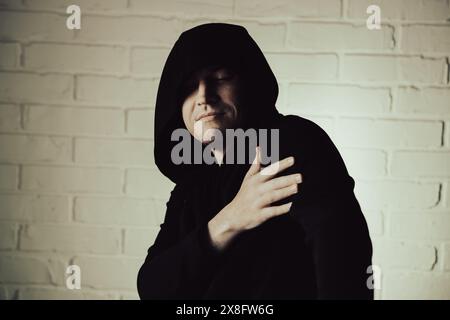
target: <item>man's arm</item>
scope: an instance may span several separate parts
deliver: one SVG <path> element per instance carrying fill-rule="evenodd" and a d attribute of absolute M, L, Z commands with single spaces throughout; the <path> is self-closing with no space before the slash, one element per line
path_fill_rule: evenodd
<path fill-rule="evenodd" d="M 140 268 L 137 282 L 138 292 L 141 299 L 188 299 L 200 298 L 209 278 L 213 273 L 220 260 L 220 254 L 213 248 L 206 223 L 199 226 L 182 238 L 179 237 L 179 230 L 180 216 L 184 207 L 184 195 L 178 184 L 173 191 L 167 205 L 167 210 L 164 222 L 161 224 L 161 228 L 153 245 L 148 249 L 148 253 L 144 263 Z"/>

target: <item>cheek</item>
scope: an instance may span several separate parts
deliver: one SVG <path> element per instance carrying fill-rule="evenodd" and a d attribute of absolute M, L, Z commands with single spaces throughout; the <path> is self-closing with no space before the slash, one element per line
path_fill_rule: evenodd
<path fill-rule="evenodd" d="M 240 103 L 240 99 L 238 91 L 236 87 L 232 86 L 224 86 L 221 90 L 219 94 L 220 95 L 223 102 L 227 105 L 230 110 L 233 116 L 229 115 L 233 118 L 236 118 L 238 112 L 237 108 L 239 107 Z"/>
<path fill-rule="evenodd" d="M 192 134 L 194 125 L 193 114 L 193 108 L 194 104 L 192 98 L 187 98 L 184 102 L 182 106 L 182 115 L 183 121 L 187 129 L 188 129 Z"/>
<path fill-rule="evenodd" d="M 228 85 L 221 87 L 219 90 L 219 94 L 221 97 L 223 101 L 234 104 L 237 99 L 237 90 L 233 87 L 235 86 Z"/>

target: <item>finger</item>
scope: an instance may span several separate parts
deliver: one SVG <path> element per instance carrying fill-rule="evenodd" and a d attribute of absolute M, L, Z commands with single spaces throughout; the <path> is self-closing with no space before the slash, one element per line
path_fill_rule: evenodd
<path fill-rule="evenodd" d="M 260 158 L 260 150 L 259 145 L 256 149 L 255 158 L 246 175 L 247 178 L 256 174 L 260 171 L 261 167 Z"/>
<path fill-rule="evenodd" d="M 285 214 L 289 212 L 292 205 L 292 202 L 290 202 L 284 205 L 267 207 L 263 209 L 262 210 L 262 215 L 264 220 L 266 220 L 272 218 L 276 216 L 281 216 L 279 215 Z"/>
<path fill-rule="evenodd" d="M 267 192 L 261 197 L 262 206 L 266 206 L 271 204 L 274 202 L 281 200 L 290 196 L 298 192 L 298 186 L 299 185 L 295 184 L 284 188 Z"/>
<path fill-rule="evenodd" d="M 262 192 L 267 192 L 271 190 L 281 189 L 282 188 L 287 187 L 291 185 L 301 183 L 302 181 L 302 175 L 299 173 L 295 173 L 297 174 L 293 174 L 285 176 L 278 177 L 271 180 L 265 182 L 262 187 Z"/>
<path fill-rule="evenodd" d="M 272 164 L 271 165 L 264 168 L 260 171 L 260 175 L 264 177 L 264 181 L 268 180 L 272 178 L 277 174 L 290 167 L 294 164 L 294 157 L 291 156 Z"/>

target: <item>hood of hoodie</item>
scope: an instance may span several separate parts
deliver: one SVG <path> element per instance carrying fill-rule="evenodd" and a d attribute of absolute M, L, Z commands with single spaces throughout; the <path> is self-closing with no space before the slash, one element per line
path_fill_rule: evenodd
<path fill-rule="evenodd" d="M 278 85 L 275 77 L 261 50 L 243 26 L 220 23 L 210 23 L 197 26 L 189 30 L 183 32 L 175 43 L 167 58 L 159 83 L 155 110 L 154 143 L 154 151 L 155 163 L 163 174 L 176 183 L 193 170 L 198 170 L 205 165 L 191 164 L 174 164 L 171 159 L 171 150 L 179 141 L 171 141 L 172 132 L 176 129 L 185 127 L 182 118 L 182 102 L 180 98 L 182 84 L 196 71 L 202 68 L 214 66 L 229 66 L 236 70 L 244 80 L 245 96 L 242 104 L 238 106 L 239 109 L 244 108 L 246 113 L 251 115 L 245 122 L 246 128 L 266 128 L 268 122 L 274 119 L 278 113 L 275 104 L 278 94 Z M 192 144 L 198 144 L 199 142 L 192 138 Z"/>

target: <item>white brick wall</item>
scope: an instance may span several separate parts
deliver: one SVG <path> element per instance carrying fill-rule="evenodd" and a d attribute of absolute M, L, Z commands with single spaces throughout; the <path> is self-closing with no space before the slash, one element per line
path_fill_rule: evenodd
<path fill-rule="evenodd" d="M 327 131 L 338 146 L 356 183 L 355 192 L 366 216 L 374 244 L 374 261 L 382 270 L 382 288 L 375 293 L 378 299 L 450 299 L 450 24 L 450 5 L 448 0 L 81 0 L 0 0 L 0 299 L 135 299 L 137 271 L 157 233 L 165 212 L 165 204 L 172 186 L 156 169 L 153 158 L 153 111 L 160 74 L 167 54 L 181 31 L 204 22 L 221 21 L 244 25 L 260 45 L 278 78 L 280 86 L 279 109 L 285 113 L 294 113 L 313 120 Z M 65 27 L 65 8 L 75 2 L 82 9 L 82 30 L 72 31 Z M 76 263 L 82 268 L 82 290 L 65 289 L 65 267 Z M 367 7 L 372 4 L 381 6 L 382 30 L 370 31 L 366 29 Z"/>

